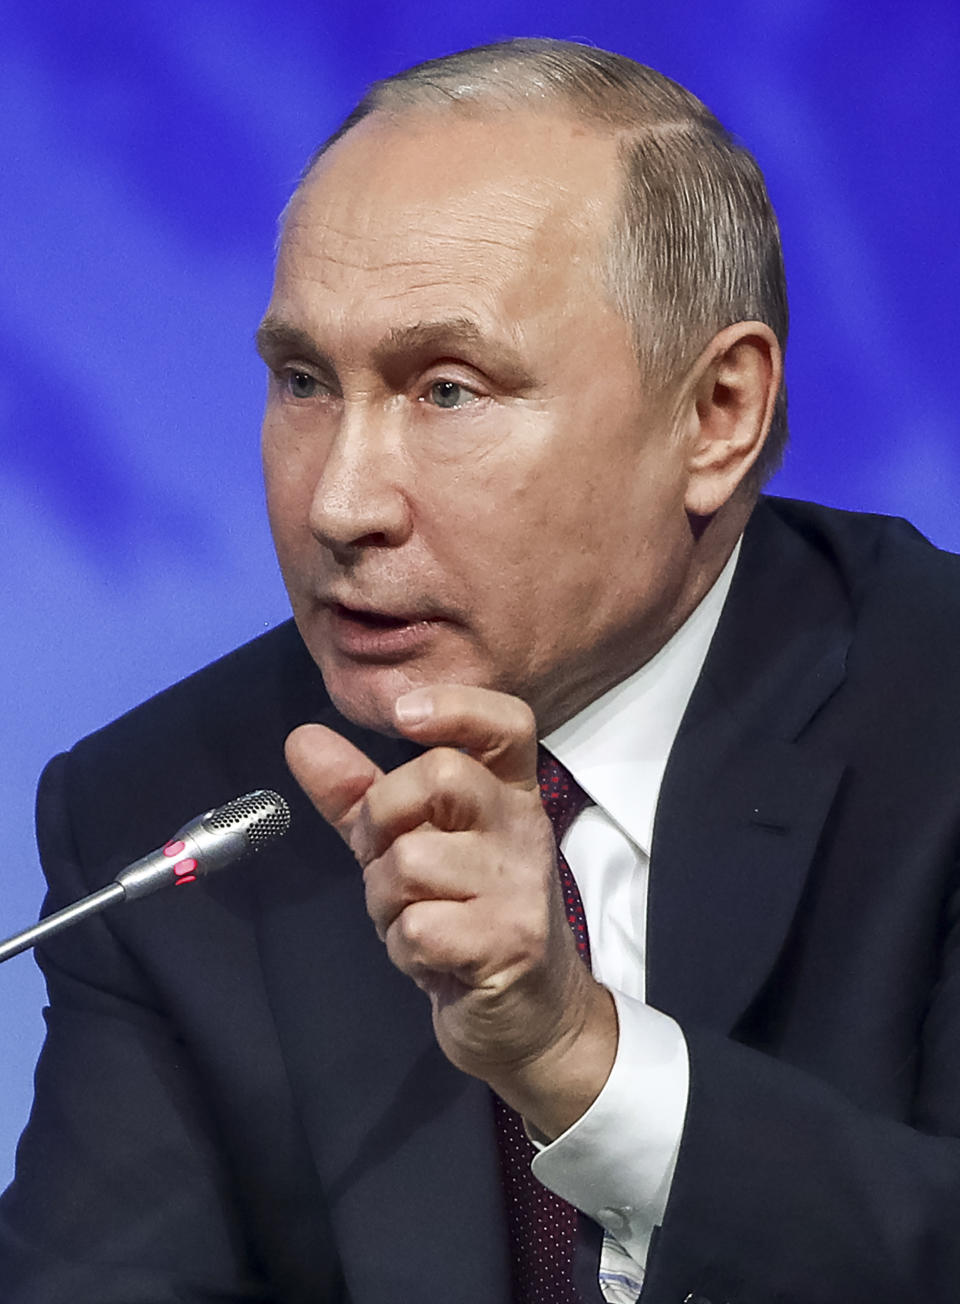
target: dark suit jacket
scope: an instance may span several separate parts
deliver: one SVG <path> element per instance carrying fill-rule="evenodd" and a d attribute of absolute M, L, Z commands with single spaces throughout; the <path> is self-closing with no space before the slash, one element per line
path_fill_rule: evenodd
<path fill-rule="evenodd" d="M 391 966 L 366 917 L 358 868 L 285 774 L 280 747 L 289 728 L 309 718 L 333 722 L 388 767 L 410 755 L 407 745 L 361 732 L 335 715 L 294 628 L 285 625 L 156 698 L 51 763 L 42 785 L 38 820 L 53 909 L 99 886 L 197 812 L 260 785 L 280 789 L 294 808 L 292 833 L 255 862 L 87 921 L 43 949 L 52 1002 L 34 1113 L 21 1147 L 18 1181 L 0 1204 L 0 1279 L 6 1304 L 160 1304 L 268 1300 L 276 1304 L 508 1304 L 509 1276 L 488 1089 L 451 1068 L 434 1045 L 426 999 Z M 685 1297 L 720 1304 L 887 1304 L 960 1299 L 960 727 L 960 562 L 933 550 L 904 524 L 768 500 L 752 519 L 729 600 L 667 769 L 655 828 L 648 924 L 648 999 L 680 1020 L 691 1048 L 691 1098 L 669 1206 L 649 1259 L 643 1304 L 679 1304 Z M 596 1235 L 586 1237 L 578 1266 L 586 1299 L 596 1300 Z"/>

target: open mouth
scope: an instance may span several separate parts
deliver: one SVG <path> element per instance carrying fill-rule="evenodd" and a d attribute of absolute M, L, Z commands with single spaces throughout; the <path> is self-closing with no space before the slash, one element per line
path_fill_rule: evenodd
<path fill-rule="evenodd" d="M 424 618 L 405 616 L 394 616 L 379 612 L 353 609 L 338 603 L 334 607 L 336 614 L 341 618 L 361 625 L 371 629 L 398 629 L 408 625 L 417 623 Z"/>
<path fill-rule="evenodd" d="M 335 602 L 328 607 L 332 618 L 329 627 L 329 635 L 335 648 L 342 654 L 365 661 L 392 662 L 422 653 L 430 644 L 438 628 L 438 621 L 424 614 L 409 614 L 397 615 L 376 611 L 357 609 Z"/>

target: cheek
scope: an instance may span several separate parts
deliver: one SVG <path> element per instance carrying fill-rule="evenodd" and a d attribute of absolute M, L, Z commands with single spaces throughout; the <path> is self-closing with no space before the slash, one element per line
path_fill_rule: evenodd
<path fill-rule="evenodd" d="M 274 423 L 268 421 L 264 423 L 262 441 L 262 461 L 267 511 L 278 553 L 290 547 L 299 538 L 309 534 L 309 517 L 314 487 L 320 470 L 311 465 L 312 458 L 305 447 L 285 434 L 281 436 Z"/>
<path fill-rule="evenodd" d="M 308 588 L 311 573 L 314 567 L 314 545 L 308 522 L 308 504 L 302 503 L 297 493 L 285 492 L 293 486 L 276 484 L 267 484 L 267 509 L 276 557 L 290 599 L 296 614 L 300 592 Z"/>

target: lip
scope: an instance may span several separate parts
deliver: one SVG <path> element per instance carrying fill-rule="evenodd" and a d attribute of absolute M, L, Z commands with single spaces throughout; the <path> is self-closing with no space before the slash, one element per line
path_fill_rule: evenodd
<path fill-rule="evenodd" d="M 427 613 L 392 613 L 371 608 L 359 608 L 335 601 L 329 601 L 324 604 L 326 610 L 328 633 L 334 650 L 353 659 L 380 662 L 391 662 L 407 658 L 423 650 L 442 622 L 440 618 Z"/>

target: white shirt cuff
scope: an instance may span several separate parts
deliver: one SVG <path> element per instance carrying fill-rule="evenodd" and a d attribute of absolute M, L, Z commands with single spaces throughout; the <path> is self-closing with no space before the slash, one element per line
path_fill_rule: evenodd
<path fill-rule="evenodd" d="M 662 1222 L 681 1140 L 689 1087 L 689 1063 L 686 1042 L 680 1027 L 672 1018 L 636 999 L 612 989 L 619 1022 L 618 1048 L 614 1065 L 601 1093 L 580 1119 L 548 1146 L 533 1141 L 538 1150 L 531 1169 L 539 1181 L 604 1227 L 640 1267 L 644 1267 L 653 1229 Z"/>

